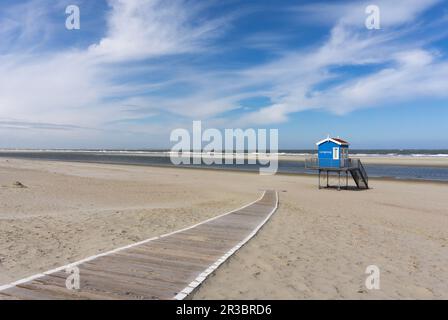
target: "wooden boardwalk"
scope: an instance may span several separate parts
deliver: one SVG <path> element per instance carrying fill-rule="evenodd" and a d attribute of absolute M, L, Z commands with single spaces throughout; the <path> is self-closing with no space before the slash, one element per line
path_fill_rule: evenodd
<path fill-rule="evenodd" d="M 274 191 L 265 191 L 260 199 L 242 208 L 205 221 L 194 226 L 161 236 L 153 238 L 89 258 L 0 287 L 0 299 L 126 299 L 183 299 L 197 287 L 232 254 L 253 237 L 276 210 L 278 203 L 278 194 Z M 80 285 L 79 290 L 70 290 L 66 288 L 67 268 L 79 267 Z"/>

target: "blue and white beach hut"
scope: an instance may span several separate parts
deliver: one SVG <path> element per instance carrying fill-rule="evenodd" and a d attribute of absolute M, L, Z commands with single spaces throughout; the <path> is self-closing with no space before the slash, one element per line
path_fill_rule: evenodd
<path fill-rule="evenodd" d="M 348 190 L 348 179 L 349 173 L 353 178 L 358 189 L 368 189 L 368 176 L 362 164 L 360 159 L 349 158 L 349 142 L 339 138 L 332 138 L 328 137 L 316 143 L 318 149 L 318 153 L 317 157 L 305 159 L 305 169 L 318 170 L 319 188 L 321 188 L 321 173 L 323 172 L 326 176 L 326 186 L 329 187 L 329 173 L 337 173 L 338 177 L 338 188 L 340 191 L 341 185 L 341 173 L 345 174 L 346 182 L 346 187 Z"/>
<path fill-rule="evenodd" d="M 340 168 L 344 167 L 348 165 L 348 157 L 349 143 L 339 138 L 332 138 L 328 137 L 316 143 L 318 147 L 318 163 L 319 167 L 324 168 Z"/>

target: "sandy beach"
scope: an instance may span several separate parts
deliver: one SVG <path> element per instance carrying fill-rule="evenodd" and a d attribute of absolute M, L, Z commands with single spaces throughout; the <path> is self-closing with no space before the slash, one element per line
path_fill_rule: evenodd
<path fill-rule="evenodd" d="M 280 202 L 279 209 L 255 237 L 224 264 L 190 297 L 194 299 L 398 299 L 448 298 L 448 214 L 446 197 L 448 185 L 443 183 L 371 180 L 371 190 L 355 191 L 318 190 L 316 177 L 293 175 L 261 176 L 255 173 L 206 170 L 22 160 L 12 159 L 0 159 L 0 285 L 105 251 L 181 228 L 239 207 L 258 198 L 264 188 L 279 190 Z M 367 290 L 364 285 L 366 266 L 376 264 L 381 270 L 381 290 Z"/>

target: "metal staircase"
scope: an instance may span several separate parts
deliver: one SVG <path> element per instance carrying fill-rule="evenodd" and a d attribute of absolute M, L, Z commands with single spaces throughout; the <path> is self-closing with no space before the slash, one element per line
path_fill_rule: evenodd
<path fill-rule="evenodd" d="M 359 189 L 368 189 L 368 176 L 366 172 L 364 167 L 361 162 L 360 159 L 349 159 L 349 164 L 348 169 L 356 184 Z"/>

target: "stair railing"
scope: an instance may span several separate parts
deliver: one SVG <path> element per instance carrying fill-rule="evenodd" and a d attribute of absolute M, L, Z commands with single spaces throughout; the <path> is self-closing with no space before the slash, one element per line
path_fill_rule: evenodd
<path fill-rule="evenodd" d="M 305 168 L 310 169 L 314 169 L 319 167 L 319 162 L 317 157 L 310 157 L 305 159 Z"/>
<path fill-rule="evenodd" d="M 350 167 L 357 169 L 359 169 L 359 170 L 361 174 L 359 178 L 358 176 L 358 179 L 362 178 L 367 186 L 368 186 L 368 176 L 364 167 L 360 159 L 352 158 L 350 158 Z"/>
<path fill-rule="evenodd" d="M 359 168 L 362 173 L 362 175 L 365 181 L 367 187 L 368 185 L 368 176 L 363 165 L 362 165 L 361 161 L 357 161 L 359 162 Z"/>

